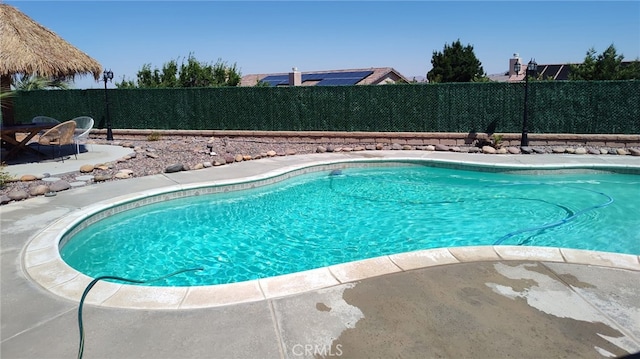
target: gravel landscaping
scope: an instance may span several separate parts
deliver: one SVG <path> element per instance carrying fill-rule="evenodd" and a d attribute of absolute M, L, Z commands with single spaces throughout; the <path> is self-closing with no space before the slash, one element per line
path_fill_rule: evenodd
<path fill-rule="evenodd" d="M 627 155 L 640 156 L 640 148 L 608 148 L 569 146 L 502 147 L 502 148 L 466 146 L 461 147 L 438 145 L 413 146 L 397 144 L 386 145 L 378 143 L 362 144 L 364 143 L 320 144 L 313 141 L 286 142 L 279 138 L 275 139 L 239 137 L 164 136 L 152 141 L 148 136 L 131 136 L 110 144 L 131 148 L 131 154 L 109 163 L 86 164 L 76 171 L 52 177 L 44 173 L 33 173 L 6 183 L 0 190 L 0 204 L 4 204 L 64 190 L 72 189 L 77 185 L 89 185 L 96 182 L 122 180 L 168 172 L 195 170 L 213 166 L 230 165 L 234 162 L 256 160 L 267 157 L 317 153 L 318 152 L 342 152 L 372 150 L 416 150 L 435 151 L 480 152 L 488 155 L 513 154 L 565 153 L 603 155 Z M 107 144 L 106 140 L 92 139 L 92 143 Z"/>

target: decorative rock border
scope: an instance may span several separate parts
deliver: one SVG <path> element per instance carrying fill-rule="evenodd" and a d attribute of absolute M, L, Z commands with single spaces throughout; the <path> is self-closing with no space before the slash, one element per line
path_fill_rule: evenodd
<path fill-rule="evenodd" d="M 464 153 L 479 153 L 492 155 L 509 154 L 554 154 L 640 156 L 640 148 L 630 147 L 563 146 L 559 145 L 549 146 L 504 146 L 500 144 L 477 147 L 478 144 L 485 143 L 489 137 L 485 134 L 474 134 L 472 143 L 463 146 L 449 145 L 442 143 L 423 145 L 413 145 L 411 139 L 390 143 L 380 142 L 358 146 L 342 146 L 338 144 L 318 145 L 314 153 L 388 150 L 409 151 L 442 151 Z M 201 162 L 190 167 L 182 163 L 168 164 L 163 172 L 167 173 L 194 170 L 271 157 L 296 155 L 297 151 L 292 148 L 278 152 L 271 150 L 252 155 L 240 153 L 234 155 L 230 154 L 212 162 Z M 50 184 L 47 191 L 39 185 L 27 191 L 20 189 L 12 191 L 0 197 L 0 204 L 5 204 L 52 192 L 57 192 L 84 185 L 77 180 L 73 185 L 66 181 Z M 121 170 L 114 175 L 97 173 L 94 171 L 108 169 L 110 164 L 84 164 L 79 169 L 80 173 L 92 174 L 93 178 L 85 183 L 132 178 L 134 174 L 132 170 Z M 159 157 L 153 148 L 144 149 L 136 146 L 130 141 L 112 142 L 111 144 L 133 149 L 132 153 L 114 161 L 120 163 L 135 158 L 139 155 L 155 158 Z M 27 182 L 42 180 L 49 182 L 47 174 L 27 174 L 17 178 L 8 179 L 8 182 Z M 213 139 L 210 139 L 203 150 L 213 156 L 217 155 L 213 150 Z M 624 136 L 598 135 L 607 138 L 618 139 Z M 554 135 L 569 138 L 573 138 L 581 135 Z M 414 136 L 425 135 L 428 139 L 432 134 L 413 134 Z M 270 135 L 294 135 L 287 132 Z M 446 139 L 453 134 L 439 134 Z M 454 134 L 453 138 L 459 138 L 462 134 Z M 409 135 L 392 133 L 401 137 Z M 178 133 L 186 131 L 171 131 L 171 133 Z M 340 138 L 345 142 L 351 138 Z M 363 134 L 349 134 L 356 137 Z M 628 136 L 632 142 L 635 136 Z M 305 135 L 304 131 L 295 135 Z M 605 141 L 598 144 L 606 144 Z M 424 143 L 423 141 L 412 141 Z M 457 140 L 452 143 L 460 142 Z"/>

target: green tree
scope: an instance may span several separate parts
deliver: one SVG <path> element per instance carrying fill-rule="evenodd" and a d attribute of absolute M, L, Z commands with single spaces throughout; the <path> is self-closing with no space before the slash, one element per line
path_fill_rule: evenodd
<path fill-rule="evenodd" d="M 178 87 L 178 68 L 177 63 L 174 59 L 163 65 L 162 73 L 160 76 L 160 81 L 161 87 Z"/>
<path fill-rule="evenodd" d="M 131 80 L 126 80 L 124 76 L 123 75 L 122 80 L 120 83 L 116 82 L 115 84 L 117 87 L 118 88 L 135 88 L 137 87 L 135 81 Z"/>
<path fill-rule="evenodd" d="M 476 57 L 472 45 L 463 46 L 459 39 L 450 45 L 446 44 L 442 52 L 434 51 L 431 60 L 432 68 L 427 74 L 428 81 L 432 83 L 459 82 L 485 81 L 486 76 L 481 63 Z"/>
<path fill-rule="evenodd" d="M 596 51 L 593 47 L 587 51 L 585 59 L 582 64 L 570 65 L 569 80 L 619 80 L 640 79 L 640 61 L 623 62 L 624 57 L 622 54 L 618 55 L 614 45 L 612 44 L 600 54 L 596 56 Z"/>
<path fill-rule="evenodd" d="M 122 79 L 120 83 L 116 82 L 116 87 L 121 88 L 161 88 L 184 87 L 207 87 L 230 86 L 236 86 L 240 83 L 241 75 L 237 68 L 236 64 L 230 65 L 220 59 L 214 64 L 207 63 L 198 61 L 191 53 L 179 66 L 176 60 L 171 60 L 163 65 L 162 69 L 154 68 L 152 71 L 151 64 L 144 64 L 137 74 L 137 85 L 134 81 Z"/>

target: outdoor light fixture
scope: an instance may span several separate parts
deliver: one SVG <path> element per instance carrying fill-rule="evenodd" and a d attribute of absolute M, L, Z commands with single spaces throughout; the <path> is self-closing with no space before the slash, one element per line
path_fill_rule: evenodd
<path fill-rule="evenodd" d="M 521 140 L 521 147 L 529 145 L 528 136 L 528 81 L 529 77 L 535 77 L 537 74 L 537 64 L 534 59 L 531 59 L 527 65 L 525 76 L 525 87 L 524 108 L 524 112 L 522 129 Z M 521 69 L 521 65 L 519 61 L 514 64 L 514 70 L 517 76 L 519 74 Z"/>
<path fill-rule="evenodd" d="M 114 76 L 112 71 L 110 70 L 105 70 L 103 73 L 103 79 L 105 86 L 105 98 L 106 114 L 107 136 L 107 141 L 113 141 L 113 137 L 111 121 L 109 111 L 109 105 L 107 89 L 107 83 L 108 81 L 112 81 L 113 77 Z"/>

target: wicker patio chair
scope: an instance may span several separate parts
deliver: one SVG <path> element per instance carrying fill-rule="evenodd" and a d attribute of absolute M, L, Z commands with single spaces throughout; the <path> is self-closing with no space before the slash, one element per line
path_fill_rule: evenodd
<path fill-rule="evenodd" d="M 71 120 L 59 124 L 43 133 L 38 140 L 38 147 L 42 145 L 47 146 L 54 146 L 52 153 L 52 159 L 55 159 L 55 149 L 57 148 L 63 163 L 65 158 L 62 155 L 62 146 L 67 145 L 74 144 L 74 132 L 76 128 L 76 122 Z M 77 160 L 77 154 L 73 153 L 76 157 Z"/>

